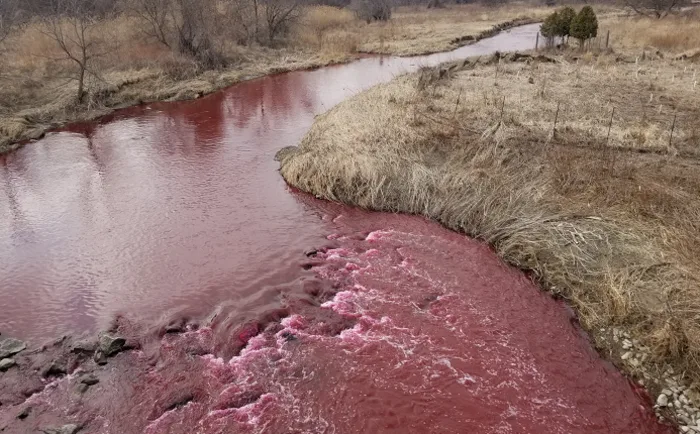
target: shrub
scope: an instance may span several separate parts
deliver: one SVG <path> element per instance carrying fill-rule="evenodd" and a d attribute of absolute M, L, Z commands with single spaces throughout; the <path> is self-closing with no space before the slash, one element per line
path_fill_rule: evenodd
<path fill-rule="evenodd" d="M 550 40 L 555 37 L 565 37 L 570 36 L 571 25 L 577 13 L 570 7 L 566 7 L 553 13 L 546 18 L 541 27 L 541 31 L 542 35 Z"/>
<path fill-rule="evenodd" d="M 548 39 L 554 38 L 557 34 L 557 27 L 559 20 L 559 14 L 555 11 L 546 18 L 541 26 L 540 31 L 542 35 Z"/>
<path fill-rule="evenodd" d="M 358 0 L 353 3 L 353 8 L 357 14 L 358 18 L 363 20 L 369 23 L 373 21 L 388 21 L 391 17 L 391 8 L 387 0 Z"/>
<path fill-rule="evenodd" d="M 570 36 L 571 25 L 575 17 L 576 17 L 576 13 L 573 8 L 569 7 L 563 7 L 559 12 L 559 29 L 562 36 Z"/>
<path fill-rule="evenodd" d="M 589 6 L 584 6 L 572 21 L 570 30 L 571 36 L 577 39 L 581 42 L 581 46 L 586 40 L 597 36 L 598 26 L 597 18 L 593 9 Z"/>

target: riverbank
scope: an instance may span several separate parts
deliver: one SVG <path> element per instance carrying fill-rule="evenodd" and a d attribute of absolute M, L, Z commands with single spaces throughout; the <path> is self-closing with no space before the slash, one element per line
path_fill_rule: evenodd
<path fill-rule="evenodd" d="M 69 122 L 93 120 L 120 108 L 156 101 L 173 101 L 197 98 L 242 81 L 282 72 L 309 69 L 352 61 L 365 54 L 385 54 L 407 56 L 444 51 L 472 43 L 501 31 L 540 19 L 549 12 L 550 8 L 536 8 L 530 11 L 522 5 L 491 9 L 471 5 L 435 10 L 401 8 L 388 23 L 367 24 L 358 20 L 350 11 L 327 7 L 313 8 L 287 42 L 275 48 L 256 45 L 244 47 L 232 45 L 227 55 L 233 61 L 224 69 L 204 70 L 192 61 L 176 56 L 152 41 L 132 40 L 140 34 L 133 21 L 125 18 L 104 25 L 106 34 L 123 40 L 115 45 L 121 47 L 109 56 L 100 58 L 99 77 L 89 82 L 86 95 L 80 104 L 75 99 L 77 83 L 66 79 L 65 71 L 57 71 L 47 63 L 51 56 L 59 57 L 60 53 L 52 53 L 52 43 L 38 30 L 30 26 L 4 43 L 12 49 L 3 54 L 8 59 L 0 74 L 3 85 L 0 94 L 0 153 L 9 152 L 25 141 L 40 138 L 47 131 Z"/>
<path fill-rule="evenodd" d="M 700 242 L 699 158 L 700 100 L 691 62 L 663 60 L 659 54 L 643 57 L 573 52 L 555 56 L 509 55 L 449 64 L 399 78 L 349 99 L 318 118 L 298 148 L 287 148 L 279 154 L 282 175 L 289 184 L 322 198 L 375 210 L 423 215 L 487 243 L 507 262 L 530 273 L 549 292 L 568 301 L 602 353 L 649 390 L 658 404 L 657 415 L 672 419 L 689 430 L 699 429 L 700 327 L 696 317 L 700 311 Z"/>

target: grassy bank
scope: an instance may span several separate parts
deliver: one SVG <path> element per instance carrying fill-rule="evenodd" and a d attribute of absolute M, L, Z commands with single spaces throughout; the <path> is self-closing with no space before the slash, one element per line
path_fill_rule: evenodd
<path fill-rule="evenodd" d="M 700 109 L 700 90 L 694 83 L 693 63 L 655 59 L 644 60 L 612 54 L 582 54 L 576 51 L 561 57 L 536 59 L 514 56 L 450 64 L 403 77 L 360 94 L 319 117 L 299 147 L 280 152 L 281 172 L 289 184 L 325 199 L 377 210 L 424 215 L 452 229 L 486 241 L 505 261 L 531 273 L 547 290 L 569 301 L 603 352 L 657 393 L 671 381 L 695 386 L 700 379 Z M 685 395 L 700 402 L 696 389 L 688 389 Z"/>
<path fill-rule="evenodd" d="M 322 6 L 305 9 L 303 14 L 286 36 L 270 46 L 262 46 L 256 43 L 241 45 L 235 39 L 241 37 L 235 33 L 218 35 L 217 48 L 228 61 L 225 68 L 206 68 L 191 59 L 177 54 L 156 40 L 145 36 L 142 22 L 133 16 L 121 15 L 91 24 L 92 42 L 101 49 L 92 61 L 84 101 L 78 102 L 76 97 L 75 64 L 66 58 L 40 22 L 31 22 L 14 31 L 0 46 L 3 60 L 0 70 L 0 152 L 12 150 L 18 141 L 38 137 L 47 129 L 69 121 L 93 119 L 116 108 L 152 101 L 191 99 L 217 90 L 243 80 L 278 72 L 317 67 L 351 60 L 363 53 L 381 53 L 407 55 L 446 50 L 459 46 L 449 41 L 457 37 L 476 36 L 498 24 L 521 16 L 528 10 L 523 6 L 514 5 L 493 9 L 470 5 L 436 10 L 405 8 L 397 10 L 389 23 L 368 23 L 358 20 L 350 10 Z M 533 12 L 535 18 L 543 15 L 547 9 L 539 8 Z"/>

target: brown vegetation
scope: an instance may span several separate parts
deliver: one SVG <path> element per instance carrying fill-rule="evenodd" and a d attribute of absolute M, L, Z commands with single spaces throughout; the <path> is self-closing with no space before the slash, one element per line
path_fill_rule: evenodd
<path fill-rule="evenodd" d="M 352 59 L 362 52 L 383 52 L 404 55 L 444 50 L 458 46 L 450 41 L 455 37 L 475 34 L 493 25 L 524 13 L 528 9 L 517 6 L 501 9 L 488 9 L 478 6 L 453 6 L 449 9 L 399 8 L 389 23 L 367 23 L 358 19 L 351 10 L 327 6 L 303 8 L 295 1 L 228 0 L 219 2 L 186 0 L 124 0 L 119 8 L 98 15 L 70 6 L 85 3 L 75 0 L 46 0 L 55 3 L 55 13 L 39 15 L 10 29 L 6 20 L 0 24 L 0 51 L 4 55 L 0 67 L 0 152 L 20 140 L 39 136 L 46 129 L 66 121 L 96 117 L 118 107 L 150 101 L 191 98 L 211 92 L 240 80 L 275 72 L 326 65 Z"/>
<path fill-rule="evenodd" d="M 617 51 L 634 52 L 641 55 L 644 50 L 654 53 L 659 50 L 667 55 L 674 55 L 690 52 L 690 55 L 700 53 L 700 10 L 694 9 L 679 14 L 671 15 L 661 20 L 647 17 L 609 16 L 601 20 L 601 29 L 599 34 L 603 35 L 609 30 L 611 34 L 611 44 Z"/>
<path fill-rule="evenodd" d="M 567 300 L 578 311 L 580 320 L 606 350 L 616 351 L 612 342 L 601 339 L 614 327 L 628 331 L 654 354 L 652 359 L 643 361 L 647 386 L 669 365 L 692 381 L 700 381 L 700 129 L 700 91 L 693 79 L 694 64 L 604 55 L 587 54 L 581 58 L 560 58 L 554 63 L 518 55 L 448 65 L 405 76 L 362 93 L 320 116 L 298 148 L 280 154 L 282 176 L 292 185 L 319 197 L 376 210 L 422 215 L 489 243 L 504 260 L 533 274 L 543 287 Z"/>

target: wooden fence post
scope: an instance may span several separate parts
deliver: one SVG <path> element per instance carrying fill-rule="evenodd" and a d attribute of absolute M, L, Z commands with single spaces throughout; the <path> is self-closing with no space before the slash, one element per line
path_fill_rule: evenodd
<path fill-rule="evenodd" d="M 558 118 L 558 116 L 560 108 L 560 102 L 558 102 L 553 125 L 552 135 L 552 139 L 554 139 L 556 134 L 556 126 Z"/>
<path fill-rule="evenodd" d="M 540 33 L 538 32 L 536 36 L 536 45 L 535 50 L 538 51 L 539 43 L 539 37 Z"/>
<path fill-rule="evenodd" d="M 606 49 L 609 48 L 609 42 L 610 34 L 610 30 L 607 31 L 605 47 Z"/>
<path fill-rule="evenodd" d="M 674 117 L 672 123 L 669 140 L 669 147 L 672 146 L 672 140 L 676 122 L 677 114 L 678 113 L 674 113 Z"/>
<path fill-rule="evenodd" d="M 501 110 L 500 117 L 500 121 L 502 122 L 503 120 L 504 110 L 506 98 L 506 97 L 504 94 L 503 98 Z"/>
<path fill-rule="evenodd" d="M 609 123 L 609 126 L 606 139 L 606 147 L 607 147 L 609 143 L 609 139 L 611 131 L 612 121 L 613 123 L 613 118 L 615 111 L 615 107 L 613 106 L 611 115 Z"/>

